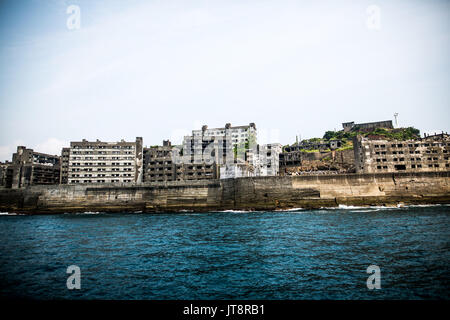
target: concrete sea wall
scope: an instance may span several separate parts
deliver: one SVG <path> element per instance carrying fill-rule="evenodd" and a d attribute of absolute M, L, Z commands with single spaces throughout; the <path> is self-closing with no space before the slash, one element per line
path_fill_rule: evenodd
<path fill-rule="evenodd" d="M 201 211 L 226 210 L 275 210 L 279 209 L 333 207 L 340 205 L 381 205 L 450 203 L 450 172 L 424 172 L 420 173 L 347 174 L 333 175 L 266 177 L 258 177 L 218 180 L 191 181 L 125 185 L 115 184 L 34 186 L 21 189 L 0 189 L 0 211 L 32 214 L 95 211 L 117 212 L 121 211 L 164 212 L 174 212 L 186 210 Z"/>

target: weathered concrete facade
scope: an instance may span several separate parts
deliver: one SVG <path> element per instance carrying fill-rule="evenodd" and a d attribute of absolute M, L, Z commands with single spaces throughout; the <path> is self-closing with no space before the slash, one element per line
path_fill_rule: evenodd
<path fill-rule="evenodd" d="M 88 183 L 138 183 L 143 181 L 143 142 L 141 137 L 137 137 L 135 142 L 127 142 L 123 140 L 119 142 L 103 142 L 98 140 L 94 142 L 84 140 L 80 142 L 71 142 L 70 148 L 63 148 L 62 154 L 64 174 L 67 174 L 67 178 L 63 177 L 62 182 L 67 181 L 68 184 Z"/>
<path fill-rule="evenodd" d="M 215 177 L 219 177 L 219 171 L 221 166 L 230 165 L 234 163 L 243 164 L 253 166 L 255 165 L 248 160 L 256 158 L 257 138 L 257 130 L 254 123 L 244 126 L 232 126 L 229 122 L 222 128 L 215 128 L 209 129 L 205 124 L 201 130 L 193 130 L 192 135 L 184 137 L 182 149 L 183 151 L 183 164 L 194 164 L 198 165 L 203 164 L 206 166 L 214 165 L 215 169 Z M 188 170 L 188 180 L 191 173 Z"/>
<path fill-rule="evenodd" d="M 311 176 L 265 177 L 258 177 L 218 180 L 190 181 L 175 181 L 160 183 L 143 184 L 73 185 L 47 186 L 32 186 L 21 190 L 6 189 L 0 190 L 0 210 L 9 212 L 28 213 L 53 213 L 89 211 L 128 212 L 140 211 L 145 212 L 166 212 L 190 210 L 197 211 L 230 210 L 275 210 L 280 209 L 334 207 L 340 204 L 349 205 L 382 205 L 450 203 L 450 171 L 442 172 L 361 174 Z"/>
<path fill-rule="evenodd" d="M 279 173 L 279 157 L 282 151 L 282 145 L 279 143 L 272 143 L 270 144 L 266 144 L 259 146 L 258 151 L 257 163 L 255 164 L 256 170 L 256 176 L 277 176 Z"/>
<path fill-rule="evenodd" d="M 356 172 L 361 173 L 392 172 L 397 172 L 401 171 L 410 172 L 435 171 L 446 171 L 450 170 L 450 163 L 449 159 L 450 147 L 450 136 L 446 134 L 439 134 L 415 140 L 400 141 L 396 140 L 384 140 L 365 138 L 358 136 L 354 138 L 354 149 Z"/>
<path fill-rule="evenodd" d="M 358 130 L 368 130 L 366 131 L 372 130 L 378 128 L 382 128 L 393 129 L 393 127 L 392 120 L 387 120 L 385 121 L 380 121 L 367 123 L 363 123 L 355 124 L 354 122 L 350 122 L 342 123 L 343 128 L 344 132 L 348 132 L 352 130 L 354 128 L 358 128 Z"/>
<path fill-rule="evenodd" d="M 61 169 L 60 180 L 60 184 L 66 184 L 68 183 L 69 173 L 69 166 L 70 152 L 70 148 L 64 148 L 62 149 L 61 158 Z"/>
<path fill-rule="evenodd" d="M 17 146 L 17 153 L 13 153 L 12 162 L 6 162 L 0 165 L 0 185 L 7 188 L 21 188 L 33 185 L 43 185 L 58 184 L 60 180 L 60 157 L 58 156 L 36 152 L 32 149 L 28 149 L 23 146 Z"/>
<path fill-rule="evenodd" d="M 144 147 L 143 152 L 144 157 L 143 161 L 144 165 L 144 182 L 155 182 L 172 181 L 176 181 L 176 166 L 172 158 L 172 148 L 171 144 L 169 140 L 163 141 L 163 146 L 155 146 L 148 148 Z"/>
<path fill-rule="evenodd" d="M 163 146 L 156 146 L 148 148 L 144 148 L 144 181 L 149 183 L 154 182 L 195 180 L 216 179 L 218 178 L 218 171 L 216 163 L 207 163 L 203 161 L 195 163 L 190 161 L 187 163 L 180 163 L 176 161 L 173 156 L 174 151 L 169 140 L 163 141 Z"/>
<path fill-rule="evenodd" d="M 12 167 L 12 163 L 8 161 L 4 161 L 6 162 L 0 162 L 0 187 L 6 187 L 11 188 L 12 179 L 13 171 Z"/>

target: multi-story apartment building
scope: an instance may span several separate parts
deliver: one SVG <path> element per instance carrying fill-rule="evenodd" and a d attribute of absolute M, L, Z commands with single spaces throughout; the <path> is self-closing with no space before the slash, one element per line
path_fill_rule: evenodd
<path fill-rule="evenodd" d="M 28 149 L 23 146 L 17 146 L 17 153 L 13 153 L 12 162 L 6 162 L 0 165 L 1 177 L 0 183 L 5 187 L 10 188 L 20 188 L 32 185 L 40 185 L 59 184 L 60 176 L 60 157 L 58 156 L 36 152 L 32 149 Z"/>
<path fill-rule="evenodd" d="M 177 180 L 185 180 L 214 179 L 219 177 L 221 172 L 226 172 L 220 167 L 234 163 L 244 164 L 247 163 L 256 146 L 257 133 L 255 124 L 251 123 L 246 126 L 238 126 L 232 127 L 229 122 L 222 128 L 215 128 L 209 129 L 205 124 L 201 130 L 193 130 L 192 135 L 184 137 L 181 153 L 183 155 L 177 157 L 176 166 L 177 176 Z"/>
<path fill-rule="evenodd" d="M 163 140 L 163 146 L 155 146 L 143 149 L 144 159 L 144 182 L 155 182 L 172 181 L 176 180 L 176 166 L 172 158 L 172 148 L 171 144 L 169 140 Z"/>
<path fill-rule="evenodd" d="M 98 140 L 94 142 L 83 140 L 80 142 L 71 142 L 70 148 L 63 148 L 63 167 L 67 169 L 63 171 L 66 176 L 62 177 L 61 181 L 67 181 L 68 184 L 87 183 L 138 183 L 143 181 L 143 142 L 141 137 L 137 137 L 135 142 L 127 142 L 123 140 L 119 142 L 103 142 Z"/>
<path fill-rule="evenodd" d="M 69 162 L 70 148 L 64 148 L 62 149 L 61 158 L 61 167 L 60 180 L 60 184 L 67 184 L 68 182 L 69 170 L 68 165 L 69 167 Z"/>
<path fill-rule="evenodd" d="M 224 128 L 210 128 L 209 129 L 207 125 L 203 125 L 201 130 L 192 130 L 192 136 L 195 137 L 230 137 L 232 145 L 237 145 L 248 142 L 252 139 L 256 140 L 257 136 L 257 132 L 256 127 L 254 123 L 244 126 L 238 126 L 232 127 L 230 123 L 227 123 Z"/>
<path fill-rule="evenodd" d="M 174 150 L 169 140 L 164 140 L 162 146 L 155 146 L 148 148 L 144 148 L 144 182 L 155 182 L 174 181 L 191 180 L 214 179 L 218 178 L 217 167 L 214 163 L 206 163 L 203 161 L 199 163 L 179 163 L 175 162 L 172 154 L 178 150 Z"/>
<path fill-rule="evenodd" d="M 282 145 L 279 143 L 268 144 L 262 145 L 259 149 L 259 155 L 260 159 L 259 166 L 259 174 L 257 175 L 264 176 L 275 176 L 279 174 L 279 156 L 282 151 Z"/>
<path fill-rule="evenodd" d="M 256 152 L 247 151 L 247 161 L 238 161 L 235 163 L 224 164 L 220 166 L 220 179 L 236 178 L 241 177 L 266 176 L 275 176 L 279 174 L 279 157 L 282 150 L 282 145 L 278 143 L 271 143 L 273 144 L 257 145 Z"/>
<path fill-rule="evenodd" d="M 274 176 L 279 174 L 279 158 L 282 151 L 282 145 L 278 143 L 271 143 L 273 144 L 257 145 L 257 152 L 249 154 L 248 159 L 248 164 L 253 167 L 252 172 L 252 176 Z"/>
<path fill-rule="evenodd" d="M 401 141 L 397 140 L 384 140 L 377 138 L 371 139 L 360 136 L 354 137 L 354 149 L 356 172 L 361 173 L 396 172 L 421 171 L 446 171 L 450 170 L 449 152 L 450 148 L 450 138 L 448 134 L 443 133 L 414 140 Z"/>
<path fill-rule="evenodd" d="M 230 123 L 227 123 L 224 128 L 214 128 L 210 129 L 205 125 L 199 130 L 193 130 L 192 135 L 184 137 L 183 143 L 184 163 L 198 163 L 211 161 L 220 165 L 226 163 L 237 162 L 238 158 L 240 160 L 247 161 L 247 157 L 253 146 L 256 147 L 257 135 L 256 125 L 253 122 L 246 126 L 238 126 L 232 127 Z"/>
<path fill-rule="evenodd" d="M 8 161 L 4 161 L 6 162 L 0 162 L 0 187 L 7 187 L 11 188 L 10 182 L 12 181 L 12 169 L 11 167 L 12 163 Z"/>

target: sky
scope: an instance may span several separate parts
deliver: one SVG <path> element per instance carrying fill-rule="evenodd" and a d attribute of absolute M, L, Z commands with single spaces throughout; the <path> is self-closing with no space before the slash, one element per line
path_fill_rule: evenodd
<path fill-rule="evenodd" d="M 297 135 L 301 138 L 322 137 L 326 130 L 342 130 L 342 122 L 354 121 L 358 123 L 394 119 L 393 114 L 398 113 L 398 126 L 413 126 L 427 133 L 450 131 L 449 50 L 450 2 L 434 0 L 422 1 L 364 1 L 204 0 L 200 1 L 76 0 L 0 0 L 0 161 L 9 160 L 19 144 L 41 152 L 57 154 L 72 141 L 89 140 L 118 141 L 122 139 L 134 141 L 137 136 L 143 137 L 145 145 L 156 145 L 169 138 L 174 143 L 180 143 L 183 136 L 207 123 L 210 128 L 222 127 L 227 123 L 235 125 L 257 124 L 259 143 L 279 142 L 283 144 L 294 143 Z M 67 8 L 72 5 L 79 7 L 79 20 Z"/>

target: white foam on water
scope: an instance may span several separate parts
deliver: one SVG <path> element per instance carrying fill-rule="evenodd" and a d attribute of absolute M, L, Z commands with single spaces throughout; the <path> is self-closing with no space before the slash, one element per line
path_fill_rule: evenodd
<path fill-rule="evenodd" d="M 18 216 L 27 215 L 25 214 L 20 214 L 12 212 L 13 213 L 5 212 L 0 212 L 0 215 L 7 216 Z"/>
<path fill-rule="evenodd" d="M 373 211 L 381 209 L 396 209 L 399 207 L 395 206 L 349 206 L 340 204 L 338 207 L 321 207 L 320 210 L 356 210 Z"/>
<path fill-rule="evenodd" d="M 430 204 L 412 205 L 408 205 L 401 203 L 399 203 L 395 205 L 379 206 L 359 206 L 343 205 L 341 204 L 337 207 L 321 207 L 320 210 L 353 210 L 353 212 L 368 212 L 377 211 L 381 209 L 384 210 L 396 210 L 404 208 L 425 207 L 449 206 L 450 206 L 450 204 Z"/>
<path fill-rule="evenodd" d="M 289 212 L 302 211 L 306 209 L 302 208 L 299 207 L 299 208 L 282 209 L 280 209 L 274 210 L 277 212 Z"/>
<path fill-rule="evenodd" d="M 363 213 L 368 212 L 374 212 L 382 210 L 379 208 L 372 208 L 374 209 L 362 210 L 356 210 L 351 212 Z"/>
<path fill-rule="evenodd" d="M 428 207 L 445 206 L 449 206 L 449 204 L 421 204 L 423 205 L 417 204 L 419 205 L 404 205 L 404 207 L 409 207 L 407 208 L 416 207 Z"/>

